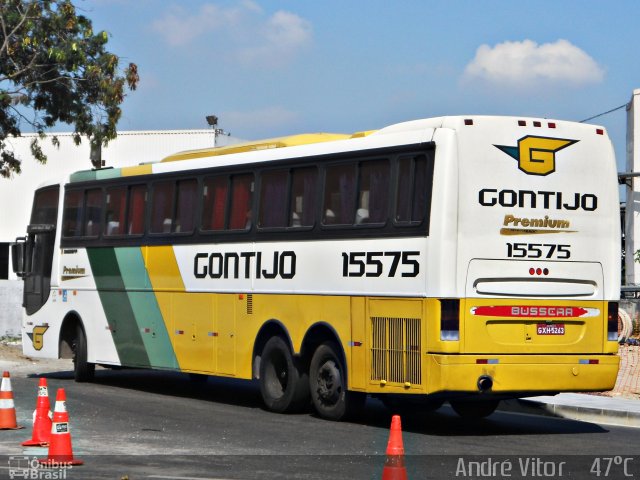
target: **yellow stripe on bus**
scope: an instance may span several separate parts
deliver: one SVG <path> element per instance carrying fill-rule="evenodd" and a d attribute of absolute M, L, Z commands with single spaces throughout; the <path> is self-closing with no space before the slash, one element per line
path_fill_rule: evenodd
<path fill-rule="evenodd" d="M 175 296 L 184 293 L 185 289 L 172 246 L 154 246 L 152 247 L 142 247 L 142 253 L 151 284 L 170 340 L 180 369 L 185 365 L 189 365 L 189 360 L 185 354 L 185 349 L 180 347 L 180 341 L 186 333 L 174 319 L 173 304 Z M 179 330 L 184 333 L 178 335 Z"/>
<path fill-rule="evenodd" d="M 140 165 L 129 167 L 123 167 L 121 170 L 121 174 L 123 177 L 128 176 L 146 175 L 152 173 L 152 164 L 146 164 L 144 165 Z"/>

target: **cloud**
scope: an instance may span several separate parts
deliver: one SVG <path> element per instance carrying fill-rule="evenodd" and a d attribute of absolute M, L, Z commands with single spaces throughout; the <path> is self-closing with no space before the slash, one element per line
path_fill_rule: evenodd
<path fill-rule="evenodd" d="M 585 52 L 565 39 L 560 39 L 553 43 L 539 44 L 530 40 L 525 40 L 521 42 L 504 42 L 492 47 L 488 45 L 482 45 L 477 49 L 475 57 L 466 67 L 463 77 L 463 81 L 472 81 L 479 80 L 499 86 L 527 88 L 541 83 L 558 85 L 579 86 L 601 82 L 604 77 L 604 69 L 598 65 L 596 61 Z"/>
<path fill-rule="evenodd" d="M 305 47 L 312 42 L 312 27 L 310 22 L 293 13 L 285 11 L 278 11 L 268 16 L 258 4 L 251 0 L 246 0 L 229 7 L 218 6 L 214 3 L 203 4 L 197 12 L 193 13 L 181 6 L 175 5 L 166 10 L 161 17 L 152 22 L 151 29 L 160 34 L 169 47 L 188 48 L 197 43 L 206 44 L 210 50 L 227 59 L 246 65 L 263 65 L 280 66 L 290 61 Z"/>

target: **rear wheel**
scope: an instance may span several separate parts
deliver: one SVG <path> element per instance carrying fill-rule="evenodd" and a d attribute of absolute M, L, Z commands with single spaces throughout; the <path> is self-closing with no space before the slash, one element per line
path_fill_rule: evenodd
<path fill-rule="evenodd" d="M 88 355 L 86 335 L 82 326 L 77 325 L 74 339 L 72 345 L 74 368 L 74 378 L 76 382 L 88 382 L 94 380 L 95 368 L 95 364 L 87 362 Z"/>
<path fill-rule="evenodd" d="M 499 400 L 482 400 L 478 401 L 460 400 L 455 401 L 449 401 L 454 411 L 460 416 L 467 419 L 477 419 L 484 418 L 490 415 L 495 411 L 499 404 Z"/>
<path fill-rule="evenodd" d="M 318 347 L 314 353 L 310 365 L 309 380 L 312 402 L 317 412 L 321 417 L 331 420 L 340 420 L 353 415 L 357 411 L 362 409 L 366 400 L 366 395 L 359 392 L 351 392 L 347 390 L 346 373 L 337 345 L 333 342 L 325 342 Z"/>
<path fill-rule="evenodd" d="M 269 410 L 280 413 L 298 411 L 309 405 L 309 391 L 308 376 L 301 364 L 300 360 L 293 356 L 286 342 L 282 337 L 277 336 L 269 339 L 263 349 L 260 364 L 260 390 L 264 403 Z"/>

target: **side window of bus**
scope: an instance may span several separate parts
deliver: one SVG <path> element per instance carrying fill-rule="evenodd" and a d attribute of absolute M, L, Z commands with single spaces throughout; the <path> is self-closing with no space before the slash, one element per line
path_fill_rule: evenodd
<path fill-rule="evenodd" d="M 378 160 L 364 161 L 359 164 L 341 165 L 327 168 L 325 184 L 324 208 L 323 225 L 360 225 L 374 223 L 378 224 L 385 223 L 388 215 L 390 169 L 388 160 Z"/>
<path fill-rule="evenodd" d="M 360 163 L 359 178 L 358 206 L 356 210 L 355 225 L 371 223 L 381 224 L 386 222 L 388 217 L 390 168 L 388 160 L 374 160 Z"/>
<path fill-rule="evenodd" d="M 288 226 L 287 198 L 289 174 L 288 170 L 265 172 L 261 175 L 260 206 L 260 216 L 258 224 L 259 228 L 282 228 Z"/>
<path fill-rule="evenodd" d="M 99 236 L 101 230 L 103 206 L 103 197 L 101 189 L 90 189 L 86 191 L 85 204 L 84 232 L 84 236 L 91 237 L 95 237 Z"/>
<path fill-rule="evenodd" d="M 289 225 L 291 227 L 310 227 L 315 225 L 317 181 L 318 176 L 316 167 L 294 169 L 292 172 L 291 199 Z"/>
<path fill-rule="evenodd" d="M 179 233 L 190 233 L 194 231 L 195 223 L 197 188 L 197 181 L 193 179 L 184 180 L 178 181 L 177 186 L 176 211 L 176 216 L 173 225 L 172 232 Z"/>
<path fill-rule="evenodd" d="M 147 197 L 147 189 L 145 185 L 136 185 L 129 188 L 129 201 L 127 209 L 127 233 L 130 235 L 140 235 L 144 234 L 145 216 Z"/>
<path fill-rule="evenodd" d="M 330 166 L 326 170 L 323 211 L 323 216 L 322 221 L 323 225 L 352 225 L 354 222 L 355 204 L 356 186 L 356 164 L 349 164 L 343 165 Z"/>
<path fill-rule="evenodd" d="M 153 184 L 151 207 L 151 212 L 150 233 L 167 233 L 171 232 L 172 226 L 173 209 L 174 203 L 174 192 L 175 188 L 174 181 L 162 181 Z"/>
<path fill-rule="evenodd" d="M 103 233 L 107 236 L 124 235 L 125 233 L 126 196 L 127 192 L 126 187 L 112 187 L 106 189 L 105 208 L 106 212 L 106 216 Z"/>
<path fill-rule="evenodd" d="M 218 176 L 205 178 L 203 184 L 202 212 L 201 225 L 203 231 L 218 231 L 225 229 L 225 214 L 228 192 L 228 180 L 227 176 Z"/>
<path fill-rule="evenodd" d="M 427 180 L 428 171 L 427 158 L 423 155 L 418 156 L 401 158 L 398 163 L 398 183 L 397 185 L 395 221 L 400 224 L 412 224 L 421 223 L 425 218 L 427 211 L 428 179 Z"/>
<path fill-rule="evenodd" d="M 251 228 L 252 218 L 252 198 L 254 187 L 254 183 L 253 174 L 243 174 L 241 175 L 233 175 L 231 178 L 231 189 L 230 206 L 229 223 L 228 228 L 231 230 L 247 230 Z"/>
<path fill-rule="evenodd" d="M 63 224 L 62 235 L 65 237 L 78 237 L 82 235 L 82 226 L 83 202 L 84 192 L 81 190 L 76 190 L 74 191 L 68 191 L 65 193 L 63 214 Z"/>

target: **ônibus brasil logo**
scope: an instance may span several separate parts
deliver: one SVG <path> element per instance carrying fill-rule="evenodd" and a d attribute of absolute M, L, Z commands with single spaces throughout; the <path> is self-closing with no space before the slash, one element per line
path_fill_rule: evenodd
<path fill-rule="evenodd" d="M 528 174 L 533 175 L 545 176 L 555 171 L 555 153 L 578 142 L 578 140 L 563 139 L 546 137 L 532 136 L 528 135 L 518 140 L 518 146 L 493 145 L 518 161 L 518 168 L 522 171 Z"/>

